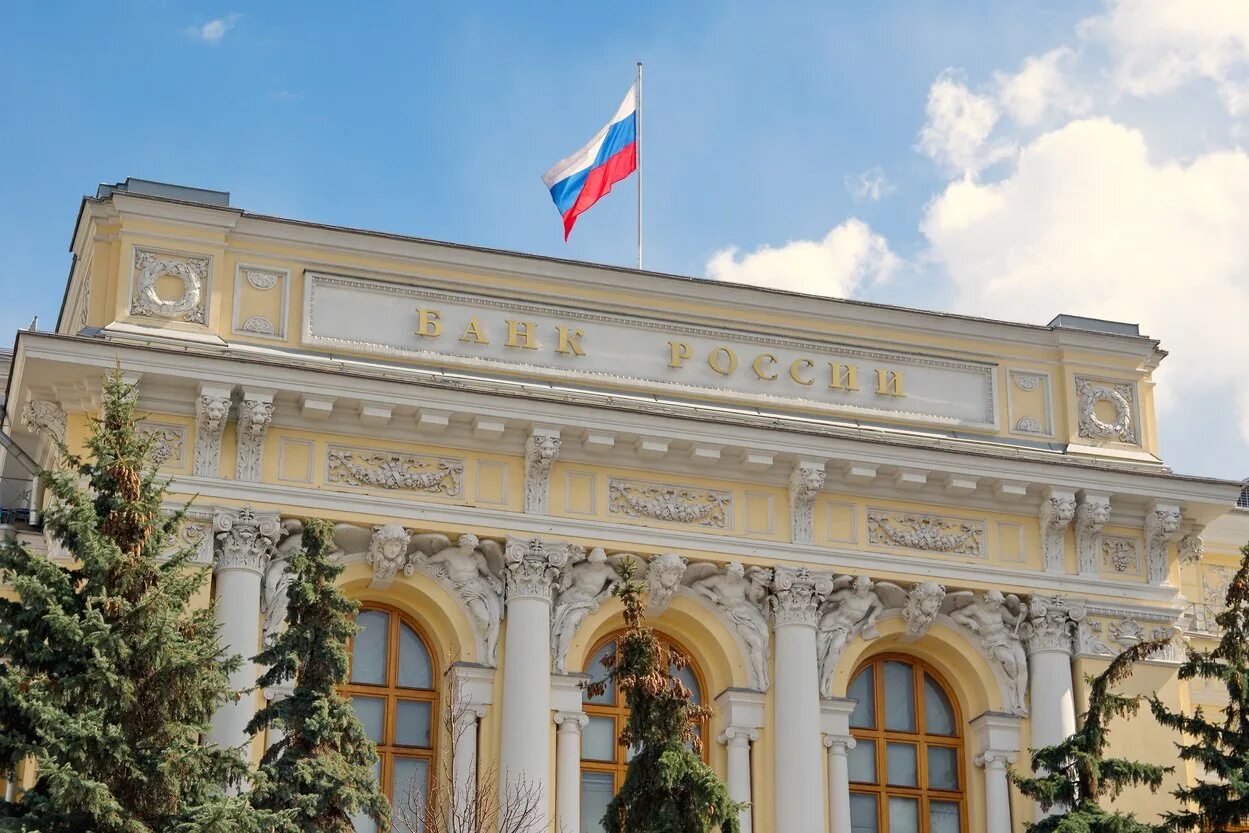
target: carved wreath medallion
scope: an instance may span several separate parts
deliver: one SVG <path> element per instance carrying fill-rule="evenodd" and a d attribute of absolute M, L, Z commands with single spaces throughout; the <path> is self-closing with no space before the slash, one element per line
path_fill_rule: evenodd
<path fill-rule="evenodd" d="M 1133 443 L 1137 442 L 1136 431 L 1132 416 L 1133 389 L 1131 385 L 1123 384 L 1110 385 L 1097 383 L 1086 379 L 1077 379 L 1079 436 L 1093 439 L 1107 439 Z M 1114 421 L 1107 422 L 1097 415 L 1096 409 L 1099 402 L 1108 402 L 1114 407 Z"/>
<path fill-rule="evenodd" d="M 203 299 L 204 286 L 208 275 L 209 259 L 205 257 L 191 257 L 181 258 L 159 255 L 153 252 L 137 250 L 135 257 L 135 268 L 139 270 L 135 292 L 130 311 L 132 315 L 149 316 L 201 324 L 205 322 Z M 164 276 L 174 276 L 182 282 L 182 295 L 173 299 L 163 298 L 157 291 L 157 282 Z"/>

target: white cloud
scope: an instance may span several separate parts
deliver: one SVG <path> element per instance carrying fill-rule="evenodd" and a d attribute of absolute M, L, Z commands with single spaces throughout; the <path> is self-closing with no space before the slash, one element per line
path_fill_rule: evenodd
<path fill-rule="evenodd" d="M 765 246 L 751 253 L 741 253 L 735 246 L 718 252 L 709 259 L 706 269 L 709 277 L 719 280 L 835 297 L 849 297 L 866 284 L 887 280 L 902 263 L 890 250 L 886 239 L 857 218 L 852 218 L 835 227 L 821 240 L 797 240 L 776 248 Z"/>
<path fill-rule="evenodd" d="M 845 183 L 848 192 L 858 201 L 878 202 L 895 190 L 885 175 L 883 169 L 879 166 L 874 166 L 853 177 L 846 176 Z"/>
<path fill-rule="evenodd" d="M 968 88 L 961 75 L 948 69 L 936 79 L 930 88 L 927 103 L 927 120 L 920 132 L 917 148 L 952 173 L 971 177 L 989 165 L 1010 154 L 1011 148 L 1000 143 L 990 143 L 989 138 L 999 118 L 999 108 L 992 98 L 975 93 Z"/>
<path fill-rule="evenodd" d="M 1092 107 L 1092 99 L 1086 92 L 1068 81 L 1068 73 L 1076 58 L 1075 52 L 1071 48 L 1062 47 L 1025 60 L 1020 71 L 1016 74 L 994 73 L 998 100 L 1015 121 L 1024 126 L 1034 125 L 1050 114 L 1062 117 L 1087 113 Z"/>
<path fill-rule="evenodd" d="M 200 26 L 190 27 L 186 30 L 188 35 L 211 45 L 217 45 L 235 25 L 242 15 L 238 13 L 232 13 L 224 17 L 211 20 Z"/>
<path fill-rule="evenodd" d="M 1081 22 L 1079 32 L 1087 39 L 1105 44 L 1114 58 L 1113 76 L 1120 89 L 1136 96 L 1150 96 L 1170 92 L 1195 79 L 1204 78 L 1214 82 L 1229 111 L 1234 114 L 1249 112 L 1249 5 L 1245 0 L 1108 0 L 1106 13 Z"/>
<path fill-rule="evenodd" d="M 1168 381 L 1157 389 L 1164 403 L 1181 401 L 1187 391 L 1221 391 L 1236 398 L 1244 437 L 1249 441 L 1249 377 L 1243 371 L 1249 340 L 1249 211 L 1249 154 L 1239 150 L 1209 153 L 1184 164 L 1152 161 L 1144 134 L 1107 119 L 1086 119 L 1042 135 L 1022 149 L 1013 170 L 998 182 L 980 184 L 963 179 L 951 183 L 928 207 L 922 226 L 933 258 L 945 266 L 957 292 L 953 307 L 963 312 L 1041 323 L 1060 311 L 1141 323 L 1143 332 L 1160 339 L 1172 355 L 1160 368 Z"/>

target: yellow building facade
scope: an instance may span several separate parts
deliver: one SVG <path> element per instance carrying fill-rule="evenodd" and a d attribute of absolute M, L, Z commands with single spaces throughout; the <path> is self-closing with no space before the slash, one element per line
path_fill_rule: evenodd
<path fill-rule="evenodd" d="M 83 200 L 72 242 L 74 259 L 56 332 L 22 332 L 16 341 L 3 425 L 19 449 L 47 465 L 58 436 L 80 444 L 98 407 L 103 375 L 116 365 L 138 388 L 145 429 L 156 436 L 174 504 L 195 497 L 180 536 L 215 570 L 212 591 L 230 650 L 249 656 L 282 625 L 286 562 L 308 517 L 331 519 L 346 591 L 363 604 L 348 694 L 380 750 L 383 789 L 401 805 L 414 784 L 470 792 L 485 779 L 504 793 L 521 780 L 539 793 L 543 829 L 591 832 L 622 777 L 628 753 L 613 742 L 627 712 L 616 691 L 589 699 L 582 688 L 624 623 L 611 589 L 632 557 L 650 590 L 650 623 L 691 660 L 684 679 L 715 715 L 702 730 L 705 756 L 742 802 L 744 828 L 762 833 L 1007 833 L 1039 813 L 1008 783 L 1007 766 L 1028 767 L 1028 746 L 1057 742 L 1075 727 L 1086 676 L 1141 639 L 1174 633 L 1170 649 L 1141 667 L 1129 685 L 1179 706 L 1218 705 L 1222 694 L 1176 679 L 1185 649 L 1216 638 L 1214 617 L 1249 530 L 1238 483 L 1174 474 L 1158 457 L 1152 373 L 1166 354 L 1132 325 L 1062 316 L 1040 327 L 770 291 L 255 215 L 231 206 L 223 193 L 128 181 Z M 1146 719 L 1117 727 L 1114 751 L 1163 762 L 1174 739 Z M 270 690 L 223 708 L 210 739 L 244 745 L 243 725 Z M 1128 793 L 1119 802 L 1150 818 L 1171 804 L 1170 796 Z M 59 559 L 34 513 L 19 534 Z M 233 682 L 249 688 L 258 674 L 250 665 Z M 22 478 L 11 451 L 4 474 Z"/>

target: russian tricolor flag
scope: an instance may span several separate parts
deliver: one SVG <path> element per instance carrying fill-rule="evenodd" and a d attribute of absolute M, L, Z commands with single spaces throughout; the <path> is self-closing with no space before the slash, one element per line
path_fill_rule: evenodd
<path fill-rule="evenodd" d="M 612 120 L 584 147 L 552 167 L 542 178 L 563 218 L 566 241 L 578 216 L 611 191 L 614 184 L 624 179 L 637 169 L 637 84 L 630 89 Z"/>

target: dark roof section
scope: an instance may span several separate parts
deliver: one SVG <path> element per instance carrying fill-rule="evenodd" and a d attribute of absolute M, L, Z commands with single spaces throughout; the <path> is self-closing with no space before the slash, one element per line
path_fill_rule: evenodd
<path fill-rule="evenodd" d="M 1119 335 L 1140 336 L 1139 325 L 1130 323 L 1113 321 L 1067 314 L 1059 314 L 1047 325 L 1052 328 L 1061 328 L 1081 330 Z"/>
<path fill-rule="evenodd" d="M 191 187 L 128 177 L 124 182 L 110 185 L 101 183 L 98 187 L 96 199 L 107 199 L 114 193 L 128 193 L 220 207 L 230 207 L 230 192 Z"/>

